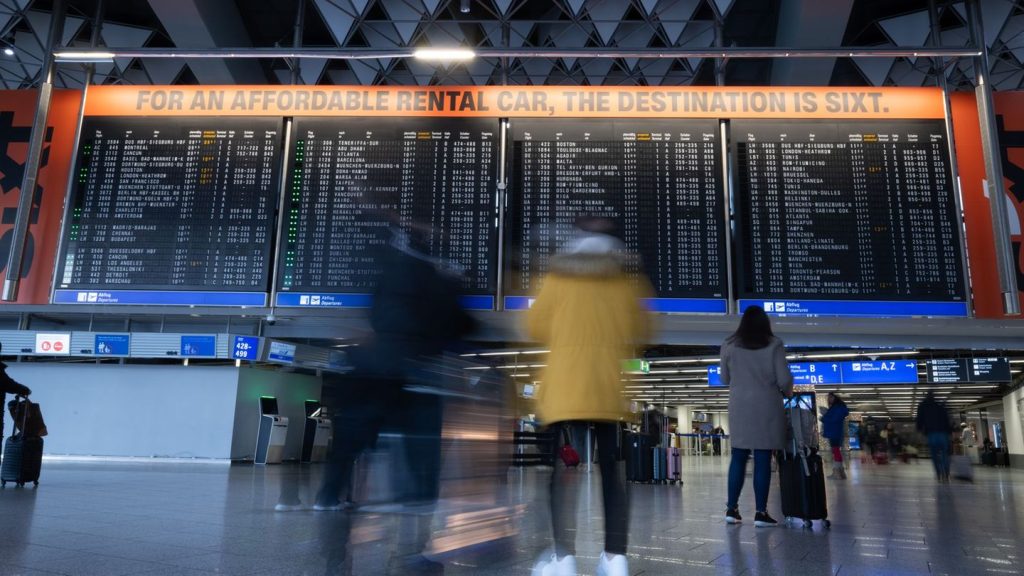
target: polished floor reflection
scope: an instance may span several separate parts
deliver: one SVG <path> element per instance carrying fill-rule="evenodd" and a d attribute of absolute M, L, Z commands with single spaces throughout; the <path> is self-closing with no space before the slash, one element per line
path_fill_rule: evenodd
<path fill-rule="evenodd" d="M 273 511 L 282 496 L 297 493 L 307 505 L 319 479 L 319 467 L 282 466 L 263 468 L 210 464 L 46 461 L 39 489 L 0 489 L 0 575 L 89 574 L 196 575 L 200 574 L 367 575 L 384 573 L 399 533 L 419 511 L 370 504 L 355 512 Z M 799 575 L 1024 574 L 1024 471 L 978 468 L 975 484 L 935 485 L 929 463 L 854 467 L 849 481 L 828 484 L 832 530 L 789 528 L 763 529 L 751 525 L 727 526 L 721 521 L 725 497 L 726 458 L 695 457 L 684 460 L 684 486 L 632 485 L 631 572 L 646 575 L 707 574 L 778 574 Z M 445 574 L 528 576 L 532 562 L 548 543 L 543 472 L 512 473 L 506 486 L 498 491 L 463 483 L 446 486 L 446 497 L 431 518 L 436 557 L 445 563 Z M 598 478 L 579 472 L 581 507 L 578 540 L 581 574 L 592 574 L 602 543 Z M 386 475 L 371 469 L 359 496 L 368 502 L 379 498 Z M 744 516 L 753 517 L 753 496 L 747 489 L 740 506 Z M 773 491 L 771 502 L 778 513 L 778 493 Z"/>

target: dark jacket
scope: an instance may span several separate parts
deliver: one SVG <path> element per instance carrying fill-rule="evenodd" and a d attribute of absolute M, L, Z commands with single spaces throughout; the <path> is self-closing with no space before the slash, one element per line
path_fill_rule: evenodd
<path fill-rule="evenodd" d="M 0 437 L 3 437 L 4 421 L 4 416 L 2 407 L 6 405 L 6 393 L 10 393 L 25 396 L 30 394 L 30 390 L 25 386 L 14 381 L 6 372 L 6 364 L 0 361 Z"/>
<path fill-rule="evenodd" d="M 822 436 L 834 444 L 841 442 L 845 434 L 844 425 L 845 420 L 849 414 L 849 410 L 846 404 L 841 400 L 837 399 L 821 418 L 822 425 Z"/>
<path fill-rule="evenodd" d="M 937 433 L 944 433 L 948 434 L 952 432 L 952 424 L 950 420 L 949 412 L 944 403 L 937 400 L 933 396 L 928 396 L 919 404 L 916 422 L 917 429 L 926 434 Z"/>
<path fill-rule="evenodd" d="M 369 317 L 374 333 L 373 341 L 353 351 L 353 359 L 359 371 L 383 378 L 401 378 L 405 372 L 404 360 L 438 355 L 475 328 L 474 319 L 460 307 L 458 279 L 439 270 L 437 265 L 427 257 L 414 250 L 387 246 L 377 254 L 376 260 L 379 270 Z"/>

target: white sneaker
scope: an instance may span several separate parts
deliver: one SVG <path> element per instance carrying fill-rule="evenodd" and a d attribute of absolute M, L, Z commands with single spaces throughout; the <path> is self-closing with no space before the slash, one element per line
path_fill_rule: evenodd
<path fill-rule="evenodd" d="M 304 509 L 304 507 L 301 503 L 297 504 L 289 504 L 279 503 L 275 505 L 275 511 L 282 512 L 300 511 Z"/>
<path fill-rule="evenodd" d="M 617 554 L 609 554 L 603 551 L 600 557 L 596 572 L 597 576 L 629 576 L 628 562 L 625 555 Z"/>
<path fill-rule="evenodd" d="M 532 576 L 577 576 L 575 556 L 568 555 L 559 560 L 555 554 L 551 554 L 546 560 L 543 556 L 534 566 L 532 572 Z"/>

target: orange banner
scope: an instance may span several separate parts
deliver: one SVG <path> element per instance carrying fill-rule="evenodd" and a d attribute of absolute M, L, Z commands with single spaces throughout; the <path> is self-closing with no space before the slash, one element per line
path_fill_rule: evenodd
<path fill-rule="evenodd" d="M 59 232 L 68 175 L 72 162 L 72 148 L 80 101 L 80 92 L 61 89 L 54 92 L 47 124 L 47 134 L 34 196 L 17 300 L 17 304 L 45 304 L 49 302 L 51 279 L 59 241 Z M 16 214 L 38 94 L 35 90 L 0 91 L 0 197 L 0 272 L 6 273 Z"/>
<path fill-rule="evenodd" d="M 466 116 L 497 117 L 636 117 L 739 118 L 896 119 L 943 118 L 942 92 L 933 88 L 695 87 L 662 88 L 630 87 L 399 87 L 189 86 L 99 86 L 90 88 L 84 114 L 92 116 Z"/>

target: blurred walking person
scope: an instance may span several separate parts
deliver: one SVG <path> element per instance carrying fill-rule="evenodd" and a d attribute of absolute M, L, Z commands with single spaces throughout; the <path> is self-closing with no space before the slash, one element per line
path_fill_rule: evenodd
<path fill-rule="evenodd" d="M 650 334 L 649 315 L 640 301 L 651 293 L 646 279 L 638 279 L 627 274 L 622 242 L 608 233 L 611 221 L 601 218 L 578 219 L 575 239 L 550 259 L 550 271 L 528 315 L 528 330 L 531 338 L 549 348 L 550 353 L 537 398 L 538 417 L 555 432 L 568 423 L 581 430 L 591 426 L 595 433 L 602 484 L 605 543 L 596 571 L 599 576 L 628 576 L 627 554 L 629 509 L 626 486 L 618 465 L 619 422 L 628 414 L 621 380 L 622 360 L 634 356 L 637 347 L 645 342 Z M 550 501 L 555 553 L 543 557 L 534 567 L 532 576 L 576 576 L 576 493 L 572 490 L 573 476 L 556 464 L 551 478 Z M 555 433 L 555 454 L 564 435 Z"/>
<path fill-rule="evenodd" d="M 4 431 L 4 415 L 6 405 L 5 396 L 9 393 L 26 397 L 31 394 L 31 390 L 27 387 L 17 382 L 6 373 L 7 365 L 0 361 L 0 446 L 2 446 L 3 435 Z M 2 344 L 0 344 L 0 350 L 2 350 Z"/>
<path fill-rule="evenodd" d="M 334 441 L 323 483 L 314 506 L 317 511 L 336 511 L 342 509 L 341 495 L 349 493 L 355 458 L 375 443 L 382 427 L 393 428 L 403 434 L 408 476 L 402 479 L 398 499 L 405 514 L 397 536 L 397 549 L 387 569 L 392 574 L 443 574 L 443 566 L 421 556 L 429 539 L 433 508 L 439 493 L 442 403 L 438 395 L 412 392 L 406 389 L 415 362 L 437 357 L 473 328 L 473 319 L 460 307 L 457 280 L 442 270 L 442 264 L 427 255 L 431 233 L 428 227 L 415 225 L 402 229 L 396 224 L 390 228 L 391 240 L 374 256 L 378 270 L 369 317 L 374 333 L 372 340 L 353 349 L 351 356 L 356 370 L 350 375 L 325 381 L 325 394 L 335 394 L 337 408 L 332 411 Z"/>
<path fill-rule="evenodd" d="M 930 391 L 918 406 L 916 421 L 917 429 L 926 435 L 933 465 L 935 469 L 937 480 L 941 483 L 949 482 L 950 475 L 951 437 L 953 429 L 948 409 L 944 403 L 936 398 L 933 391 Z"/>
<path fill-rule="evenodd" d="M 827 398 L 828 404 L 828 409 L 822 417 L 822 435 L 830 443 L 833 459 L 833 471 L 829 478 L 838 479 L 847 479 L 842 450 L 846 428 L 845 423 L 850 411 L 845 403 L 836 393 L 829 393 Z"/>
<path fill-rule="evenodd" d="M 793 381 L 782 340 L 774 336 L 767 314 L 759 306 L 750 306 L 744 312 L 737 330 L 722 344 L 720 356 L 722 383 L 729 387 L 729 420 L 731 424 L 732 457 L 729 470 L 726 523 L 740 523 L 742 519 L 738 509 L 739 499 L 745 480 L 747 462 L 752 453 L 754 458 L 755 527 L 772 527 L 779 523 L 768 514 L 767 506 L 771 477 L 771 457 L 773 452 L 784 449 L 786 437 L 786 421 L 783 398 L 792 397 Z"/>

